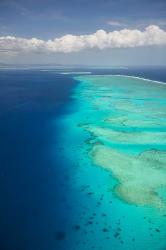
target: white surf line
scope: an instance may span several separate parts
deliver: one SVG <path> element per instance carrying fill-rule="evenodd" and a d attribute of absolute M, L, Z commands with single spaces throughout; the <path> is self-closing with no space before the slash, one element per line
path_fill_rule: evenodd
<path fill-rule="evenodd" d="M 45 72 L 49 71 L 47 72 L 52 71 L 59 71 L 55 69 L 41 69 L 38 71 L 45 71 L 43 72 L 47 71 Z"/>
<path fill-rule="evenodd" d="M 157 80 L 147 79 L 142 77 L 132 76 L 127 75 L 113 74 L 107 74 L 103 75 L 91 75 L 95 77 L 96 76 L 104 77 L 105 76 L 113 76 L 122 77 L 131 78 L 138 79 L 146 81 L 153 82 L 161 84 L 166 84 L 166 82 L 156 81 Z"/>
<path fill-rule="evenodd" d="M 158 81 L 145 78 L 141 77 L 134 76 L 122 75 L 111 75 L 114 76 L 122 76 L 127 78 L 131 78 L 140 79 L 145 81 L 156 82 L 154 83 L 166 84 L 165 82 Z"/>
<path fill-rule="evenodd" d="M 92 72 L 61 72 L 58 74 L 92 74 Z"/>

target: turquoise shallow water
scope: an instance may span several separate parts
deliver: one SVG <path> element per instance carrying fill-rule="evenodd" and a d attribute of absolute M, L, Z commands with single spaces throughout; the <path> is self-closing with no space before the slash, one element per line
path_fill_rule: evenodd
<path fill-rule="evenodd" d="M 71 211 L 76 227 L 77 234 L 69 229 L 66 229 L 69 235 L 68 240 L 71 249 L 85 249 L 122 250 L 145 249 L 162 250 L 166 249 L 166 171 L 165 163 L 166 157 L 165 151 L 166 147 L 166 85 L 135 78 L 128 78 L 121 76 L 81 76 L 76 78 L 79 82 L 73 93 L 73 101 L 70 108 L 71 112 L 62 117 L 60 126 L 65 133 L 59 135 L 59 140 L 63 146 L 65 160 L 69 161 L 75 167 L 71 169 L 70 186 L 71 190 L 74 190 L 74 196 L 70 197 L 72 205 L 75 204 Z"/>

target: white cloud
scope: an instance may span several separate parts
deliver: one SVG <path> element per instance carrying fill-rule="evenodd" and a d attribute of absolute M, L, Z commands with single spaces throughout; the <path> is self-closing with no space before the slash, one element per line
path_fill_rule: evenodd
<path fill-rule="evenodd" d="M 64 36 L 50 40 L 45 41 L 40 39 L 34 38 L 28 39 L 10 36 L 6 36 L 0 37 L 0 53 L 8 52 L 21 53 L 59 53 L 57 52 L 64 53 L 77 52 L 81 50 L 87 49 L 91 49 L 95 48 L 100 50 L 108 48 L 126 48 L 135 47 L 157 45 L 155 46 L 162 45 L 166 45 L 166 31 L 165 31 L 154 25 L 150 25 L 143 31 L 136 29 L 133 30 L 129 29 L 123 29 L 119 31 L 107 32 L 103 30 L 97 30 L 94 34 L 86 35 L 81 35 L 77 36 L 68 34 Z"/>
<path fill-rule="evenodd" d="M 107 20 L 107 24 L 111 26 L 124 27 L 128 26 L 127 25 L 127 24 L 117 21 L 113 20 L 109 20 L 108 22 Z"/>

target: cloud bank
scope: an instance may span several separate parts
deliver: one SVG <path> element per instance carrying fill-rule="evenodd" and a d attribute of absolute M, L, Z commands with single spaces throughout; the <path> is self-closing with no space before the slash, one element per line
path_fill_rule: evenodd
<path fill-rule="evenodd" d="M 65 53 L 78 52 L 85 49 L 98 49 L 103 50 L 101 49 L 116 48 L 128 48 L 144 46 L 150 46 L 154 45 L 157 46 L 162 45 L 166 45 L 166 32 L 155 25 L 151 25 L 146 27 L 144 31 L 141 31 L 137 29 L 132 30 L 130 29 L 124 29 L 117 31 L 107 32 L 103 30 L 99 30 L 92 34 L 86 35 L 72 35 L 68 34 L 61 37 L 50 40 L 45 41 L 40 39 L 34 38 L 29 39 L 17 37 L 9 36 L 0 36 L 0 53 L 46 53 Z"/>

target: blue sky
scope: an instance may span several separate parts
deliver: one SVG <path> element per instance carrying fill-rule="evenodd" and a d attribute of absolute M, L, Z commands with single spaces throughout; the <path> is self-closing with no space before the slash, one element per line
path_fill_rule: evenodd
<path fill-rule="evenodd" d="M 166 1 L 164 0 L 112 0 L 68 0 L 29 0 L 25 1 L 21 0 L 0 0 L 0 36 L 7 36 L 20 37 L 30 39 L 33 37 L 44 40 L 58 38 L 67 34 L 80 35 L 87 35 L 92 34 L 101 29 L 107 32 L 118 31 L 124 29 L 136 29 L 140 31 L 144 30 L 148 25 L 156 25 L 165 31 L 166 29 Z M 22 62 L 35 63 L 39 62 L 62 63 L 71 63 L 86 64 L 87 59 L 90 64 L 95 64 L 102 57 L 102 64 L 115 65 L 141 64 L 166 64 L 166 46 L 147 46 L 146 43 L 144 47 L 126 48 L 107 48 L 100 50 L 94 49 L 68 53 L 53 53 L 49 54 L 45 53 L 17 53 L 13 54 L 7 53 L 1 53 L 0 57 L 6 62 Z"/>

